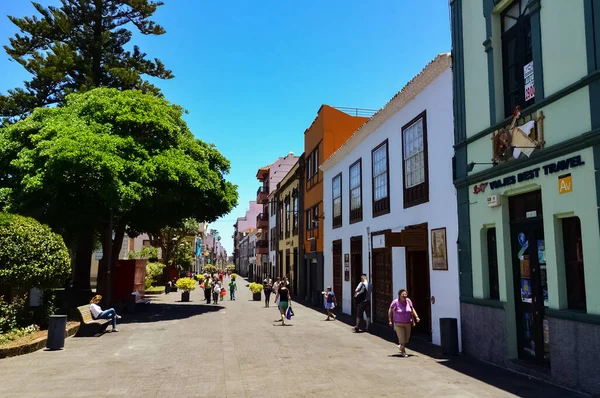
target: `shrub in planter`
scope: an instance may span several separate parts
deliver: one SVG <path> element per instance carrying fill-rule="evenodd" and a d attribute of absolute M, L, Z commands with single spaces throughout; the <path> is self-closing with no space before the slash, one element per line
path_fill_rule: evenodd
<path fill-rule="evenodd" d="M 205 273 L 214 274 L 217 270 L 216 266 L 209 264 L 208 264 L 204 266 L 203 269 Z"/>
<path fill-rule="evenodd" d="M 203 282 L 205 278 L 203 274 L 197 274 L 196 277 L 199 283 L 202 283 Z"/>
<path fill-rule="evenodd" d="M 190 292 L 191 290 L 195 290 L 196 286 L 195 287 L 195 282 L 192 278 L 186 277 L 177 280 L 176 284 L 177 288 L 182 290 L 181 301 L 184 302 L 188 302 L 189 300 Z"/>
<path fill-rule="evenodd" d="M 48 227 L 31 218 L 4 213 L 0 213 L 0 265 L 0 284 L 7 284 L 23 288 L 30 288 L 34 287 L 42 289 L 57 286 L 62 286 L 64 282 L 71 274 L 71 266 L 69 254 L 61 236 L 55 233 Z"/>
<path fill-rule="evenodd" d="M 252 282 L 251 284 L 250 282 L 249 288 L 252 293 L 261 293 L 263 289 L 263 285 L 259 283 Z"/>
<path fill-rule="evenodd" d="M 232 273 L 231 276 L 232 279 L 236 279 L 238 275 L 236 273 Z"/>

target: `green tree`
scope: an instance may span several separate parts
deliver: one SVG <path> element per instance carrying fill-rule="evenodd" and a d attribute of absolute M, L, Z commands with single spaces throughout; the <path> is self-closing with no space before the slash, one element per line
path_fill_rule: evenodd
<path fill-rule="evenodd" d="M 32 76 L 31 80 L 24 82 L 24 87 L 9 90 L 7 95 L 0 95 L 0 117 L 16 119 L 32 112 L 35 108 L 55 104 L 62 104 L 69 93 L 89 90 L 96 87 L 112 87 L 122 89 L 138 89 L 158 95 L 159 89 L 147 81 L 144 76 L 168 80 L 174 76 L 158 59 L 150 60 L 137 46 L 133 46 L 132 51 L 125 50 L 132 38 L 132 32 L 128 27 L 133 27 L 145 35 L 163 35 L 165 30 L 150 19 L 162 2 L 149 0 L 60 0 L 60 7 L 45 6 L 32 2 L 40 16 L 18 18 L 10 15 L 9 20 L 18 27 L 20 32 L 10 39 L 10 45 L 4 47 L 9 56 L 24 67 Z"/>
<path fill-rule="evenodd" d="M 227 213 L 237 204 L 237 187 L 224 179 L 229 171 L 229 163 L 214 146 L 195 139 L 182 118 L 183 109 L 157 97 L 136 90 L 120 91 L 116 89 L 98 88 L 85 93 L 68 95 L 64 106 L 55 108 L 38 108 L 27 118 L 0 130 L 0 196 L 7 199 L 5 206 L 14 212 L 35 217 L 61 233 L 76 252 L 75 286 L 89 289 L 90 259 L 95 240 L 99 235 L 104 255 L 99 272 L 99 288 L 103 290 L 107 264 L 116 264 L 126 229 L 131 236 L 146 231 L 158 231 L 170 225 L 181 225 L 188 217 L 210 222 Z"/>
<path fill-rule="evenodd" d="M 31 218 L 4 213 L 0 213 L 0 284 L 8 284 L 16 287 L 25 288 L 37 287 L 42 289 L 51 287 L 62 286 L 71 273 L 71 265 L 68 251 L 60 235 L 56 234 L 48 227 Z"/>
<path fill-rule="evenodd" d="M 194 237 L 199 233 L 200 223 L 194 219 L 190 218 L 181 220 L 176 226 L 167 226 L 154 231 L 150 227 L 146 230 L 149 234 L 152 245 L 161 248 L 162 256 L 162 263 L 169 264 L 173 258 L 178 247 L 185 243 L 184 240 L 185 237 Z"/>

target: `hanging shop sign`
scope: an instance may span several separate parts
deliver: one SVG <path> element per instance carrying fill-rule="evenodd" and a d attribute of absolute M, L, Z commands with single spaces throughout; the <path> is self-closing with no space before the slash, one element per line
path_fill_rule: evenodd
<path fill-rule="evenodd" d="M 558 182 L 558 186 L 559 194 L 563 194 L 567 193 L 572 192 L 573 187 L 572 182 L 572 177 L 570 173 L 566 175 L 559 176 Z"/>
<path fill-rule="evenodd" d="M 534 76 L 534 71 L 533 60 L 531 62 L 524 66 L 524 83 L 525 101 L 527 102 L 535 97 Z"/>
<path fill-rule="evenodd" d="M 548 164 L 539 167 L 524 171 L 520 173 L 490 182 L 489 185 L 490 189 L 493 190 L 513 185 L 530 180 L 537 179 L 542 171 L 544 175 L 548 175 L 585 165 L 585 162 L 582 160 L 580 155 L 569 158 Z"/>

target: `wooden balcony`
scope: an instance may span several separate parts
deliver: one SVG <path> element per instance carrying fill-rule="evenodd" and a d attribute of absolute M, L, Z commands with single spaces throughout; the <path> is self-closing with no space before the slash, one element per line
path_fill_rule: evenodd
<path fill-rule="evenodd" d="M 264 204 L 268 202 L 268 198 L 269 192 L 268 186 L 262 186 L 258 188 L 257 193 L 257 203 L 260 204 Z"/>
<path fill-rule="evenodd" d="M 268 213 L 260 213 L 256 218 L 256 228 L 259 229 L 268 229 L 269 227 L 269 217 Z"/>
<path fill-rule="evenodd" d="M 256 243 L 256 254 L 269 254 L 269 242 L 266 240 L 257 240 Z"/>

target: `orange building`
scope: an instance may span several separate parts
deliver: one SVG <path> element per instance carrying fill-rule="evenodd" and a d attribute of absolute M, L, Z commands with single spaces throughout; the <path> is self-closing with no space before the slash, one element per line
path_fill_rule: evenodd
<path fill-rule="evenodd" d="M 299 276 L 300 286 L 299 291 L 300 297 L 309 300 L 312 304 L 317 305 L 321 303 L 323 287 L 323 239 L 321 226 L 323 218 L 323 173 L 318 167 L 345 143 L 348 138 L 361 126 L 365 123 L 374 112 L 370 110 L 351 108 L 336 108 L 326 105 L 322 105 L 310 127 L 304 132 L 304 206 L 303 251 L 304 263 Z"/>

